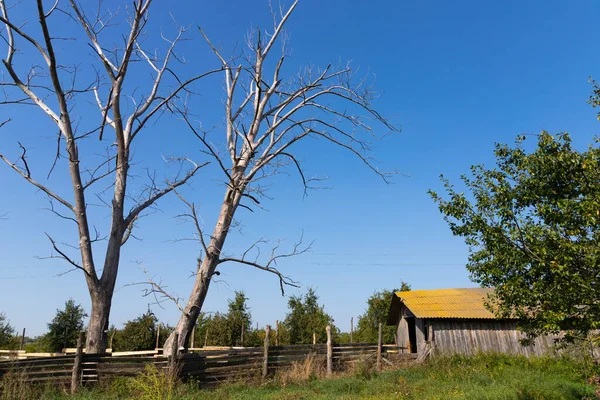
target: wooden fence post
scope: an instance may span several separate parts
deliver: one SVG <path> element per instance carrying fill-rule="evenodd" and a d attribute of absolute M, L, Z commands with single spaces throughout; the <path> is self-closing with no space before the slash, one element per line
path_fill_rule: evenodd
<path fill-rule="evenodd" d="M 265 329 L 264 351 L 263 367 L 262 376 L 263 380 L 267 378 L 268 372 L 268 357 L 269 353 L 270 337 L 270 332 L 271 328 L 268 324 Z"/>
<path fill-rule="evenodd" d="M 382 347 L 383 343 L 382 342 L 383 324 L 379 322 L 378 338 L 377 355 L 377 359 L 376 366 L 378 371 L 381 371 L 382 363 Z"/>
<path fill-rule="evenodd" d="M 157 328 L 156 340 L 156 344 L 155 349 L 158 350 L 159 348 L 160 331 L 161 325 L 162 324 L 158 323 Z M 164 353 L 164 348 L 163 350 L 163 355 Z"/>
<path fill-rule="evenodd" d="M 275 339 L 275 346 L 278 346 L 279 344 L 279 322 L 280 321 L 276 320 L 276 324 Z"/>
<path fill-rule="evenodd" d="M 169 371 L 171 374 L 175 374 L 177 370 L 178 349 L 179 347 L 178 340 L 179 342 L 179 333 L 175 331 L 173 340 L 171 344 L 170 354 L 169 359 Z M 164 349 L 163 352 L 164 354 Z"/>
<path fill-rule="evenodd" d="M 349 322 L 351 322 L 350 331 L 350 343 L 353 343 L 353 317 L 351 317 L 351 321 Z"/>
<path fill-rule="evenodd" d="M 331 326 L 329 324 L 326 328 L 327 338 L 327 375 L 329 378 L 332 374 L 332 363 L 333 359 L 332 358 L 333 354 L 332 343 Z"/>
<path fill-rule="evenodd" d="M 116 333 L 117 332 L 115 328 L 112 333 L 109 340 L 109 347 L 108 347 L 111 351 L 112 353 L 113 344 L 113 340 Z"/>
<path fill-rule="evenodd" d="M 82 369 L 83 353 L 83 349 L 85 338 L 85 332 L 81 331 L 78 338 L 77 345 L 76 353 L 75 357 L 71 380 L 71 394 L 74 394 L 78 389 L 81 378 Z"/>
<path fill-rule="evenodd" d="M 23 328 L 22 335 L 20 341 L 19 350 L 23 350 L 24 339 L 26 330 L 26 328 Z"/>

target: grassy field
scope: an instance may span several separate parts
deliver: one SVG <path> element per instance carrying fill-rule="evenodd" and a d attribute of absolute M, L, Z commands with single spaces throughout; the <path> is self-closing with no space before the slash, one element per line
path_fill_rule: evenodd
<path fill-rule="evenodd" d="M 234 384 L 224 385 L 215 390 L 200 390 L 190 385 L 180 384 L 169 390 L 168 384 L 152 373 L 137 381 L 119 380 L 108 387 L 84 390 L 74 397 L 50 391 L 36 394 L 35 398 L 59 400 L 134 399 L 171 399 L 175 400 L 194 399 L 292 399 L 296 400 L 305 399 L 600 399 L 600 386 L 591 382 L 599 372 L 597 366 L 577 361 L 561 359 L 531 359 L 494 355 L 483 355 L 470 358 L 456 357 L 433 360 L 423 365 L 388 371 L 376 374 L 366 365 L 347 375 L 329 379 L 320 379 L 313 376 L 293 377 L 278 376 L 271 382 L 262 385 Z"/>

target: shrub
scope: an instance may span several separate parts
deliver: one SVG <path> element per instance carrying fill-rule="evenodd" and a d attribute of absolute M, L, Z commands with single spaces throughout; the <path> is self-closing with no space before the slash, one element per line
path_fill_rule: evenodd
<path fill-rule="evenodd" d="M 173 399 L 173 394 L 177 381 L 176 374 L 168 370 L 160 370 L 153 364 L 147 364 L 142 373 L 129 380 L 129 388 L 134 395 L 133 397 L 139 400 L 169 400 Z"/>

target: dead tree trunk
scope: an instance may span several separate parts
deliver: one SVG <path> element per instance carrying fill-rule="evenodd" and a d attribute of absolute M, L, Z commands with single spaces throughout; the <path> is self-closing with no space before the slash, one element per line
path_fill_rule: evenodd
<path fill-rule="evenodd" d="M 186 347 L 187 343 L 207 295 L 212 277 L 219 263 L 221 250 L 226 239 L 229 231 L 235 210 L 239 204 L 241 196 L 232 190 L 228 190 L 221 208 L 221 212 L 212 234 L 211 239 L 206 249 L 206 255 L 202 260 L 198 269 L 195 283 L 183 313 L 174 330 L 163 347 L 165 349 L 170 349 L 176 333 L 177 333 L 180 347 L 182 346 Z"/>
<path fill-rule="evenodd" d="M 82 8 L 73 0 L 61 11 L 72 16 L 68 23 L 73 23 L 93 51 L 92 74 L 85 73 L 80 75 L 96 77 L 81 88 L 76 77 L 80 64 L 64 65 L 57 59 L 62 55 L 53 48 L 58 36 L 50 30 L 50 20 L 57 16 L 58 2 L 49 10 L 45 10 L 43 0 L 36 0 L 36 7 L 27 6 L 27 11 L 35 12 L 41 33 L 32 35 L 25 32 L 26 26 L 11 19 L 5 0 L 0 0 L 0 23 L 4 24 L 1 35 L 7 45 L 7 53 L 3 63 L 8 79 L 0 81 L 0 87 L 15 88 L 0 104 L 4 106 L 25 104 L 34 106 L 53 122 L 58 133 L 58 149 L 54 155 L 55 160 L 50 174 L 60 159 L 67 159 L 72 195 L 61 194 L 36 180 L 27 162 L 25 146 L 21 145 L 22 153 L 18 161 L 14 163 L 0 153 L 0 158 L 27 181 L 48 196 L 51 203 L 50 210 L 59 217 L 77 223 L 78 246 L 69 246 L 80 249 L 76 257 L 60 246 L 48 235 L 54 251 L 50 258 L 63 258 L 72 268 L 83 272 L 92 303 L 86 346 L 89 353 L 105 353 L 111 305 L 119 267 L 121 249 L 131 235 L 135 222 L 143 211 L 152 206 L 162 197 L 188 181 L 201 166 L 194 164 L 188 172 L 173 180 L 168 180 L 162 189 L 152 177 L 137 198 L 127 193 L 132 141 L 153 117 L 159 115 L 178 98 L 178 94 L 193 82 L 216 71 L 209 71 L 186 80 L 175 77 L 169 90 L 162 90 L 163 77 L 175 74 L 169 65 L 176 46 L 185 30 L 180 28 L 174 40 L 165 40 L 169 47 L 162 59 L 147 54 L 140 42 L 152 0 L 141 0 L 134 2 L 124 37 L 124 47 L 99 43 L 100 32 L 111 25 L 103 21 L 103 10 L 98 10 L 94 17 L 87 16 Z M 114 186 L 112 199 L 103 199 L 98 192 L 92 192 L 92 197 L 98 197 L 111 211 L 111 219 L 101 277 L 94 262 L 94 243 L 104 239 L 97 232 L 87 213 L 88 204 L 86 195 L 97 182 L 111 180 L 107 187 Z M 129 88 L 128 69 L 139 62 L 151 71 L 152 78 L 145 93 L 137 88 L 133 88 L 133 93 L 125 93 L 123 87 Z M 101 144 L 103 148 L 80 152 L 79 146 L 93 141 L 82 141 L 97 133 L 100 144 L 107 130 L 111 132 L 110 145 Z M 27 70 L 19 69 L 31 63 L 27 59 L 14 64 L 13 59 L 28 53 L 21 46 L 31 48 L 37 57 L 41 56 L 42 63 Z M 77 108 L 95 101 L 98 109 L 94 110 L 97 118 L 85 118 L 82 122 L 80 116 L 90 114 Z M 80 154 L 100 153 L 107 152 L 106 161 L 95 164 L 96 159 L 87 160 Z M 121 100 L 123 96 L 134 103 L 121 107 Z M 109 12 L 107 18 L 111 20 L 116 16 Z M 95 238 L 91 234 L 91 226 L 96 233 Z"/>
<path fill-rule="evenodd" d="M 185 108 L 176 110 L 200 142 L 203 152 L 213 158 L 223 174 L 223 181 L 227 188 L 216 225 L 209 236 L 204 232 L 194 204 L 180 197 L 192 211 L 184 216 L 193 220 L 202 248 L 203 257 L 199 260 L 195 284 L 174 331 L 179 334 L 179 344 L 184 347 L 203 305 L 213 276 L 220 263 L 235 262 L 277 275 L 282 292 L 285 285 L 297 285 L 277 269 L 276 260 L 305 252 L 296 243 L 290 254 L 275 254 L 277 245 L 266 262 L 261 262 L 257 259 L 249 260 L 249 252 L 265 240 L 258 240 L 239 258 L 221 256 L 235 214 L 239 207 L 252 210 L 250 206 L 241 203 L 242 199 L 252 205 L 260 205 L 259 198 L 265 197 L 265 187 L 260 184 L 289 166 L 299 173 L 306 191 L 314 179 L 308 178 L 292 151 L 296 143 L 307 138 L 320 139 L 351 152 L 387 182 L 388 173 L 382 172 L 373 165 L 369 156 L 364 153 L 370 148 L 366 141 L 358 137 L 360 131 L 373 136 L 371 123 L 379 123 L 390 132 L 398 130 L 372 108 L 371 101 L 375 96 L 366 80 L 354 81 L 354 74 L 348 66 L 334 70 L 330 65 L 323 69 L 307 68 L 295 77 L 288 79 L 281 77 L 282 66 L 287 55 L 285 45 L 280 57 L 274 58 L 268 57 L 279 42 L 284 25 L 299 2 L 295 0 L 288 10 L 279 17 L 273 12 L 273 31 L 264 36 L 261 31 L 247 41 L 252 50 L 243 56 L 227 60 L 202 32 L 207 42 L 221 63 L 225 78 L 226 97 L 224 138 L 211 138 L 211 131 L 204 131 L 195 124 Z M 223 150 L 213 143 L 222 143 Z M 205 243 L 205 237 L 211 237 L 209 243 Z"/>

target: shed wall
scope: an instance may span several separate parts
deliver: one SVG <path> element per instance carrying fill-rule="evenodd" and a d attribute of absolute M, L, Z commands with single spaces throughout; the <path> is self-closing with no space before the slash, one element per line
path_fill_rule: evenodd
<path fill-rule="evenodd" d="M 430 319 L 429 324 L 433 325 L 433 339 L 435 343 L 435 351 L 441 354 L 458 354 L 471 355 L 481 352 L 493 352 L 517 354 L 528 356 L 541 356 L 554 353 L 554 338 L 547 336 L 539 336 L 531 346 L 521 346 L 520 341 L 524 334 L 517 330 L 515 321 L 459 319 Z"/>

